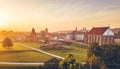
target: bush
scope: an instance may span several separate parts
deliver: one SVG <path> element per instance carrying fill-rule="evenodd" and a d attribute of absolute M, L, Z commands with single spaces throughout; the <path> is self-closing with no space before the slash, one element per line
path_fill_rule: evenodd
<path fill-rule="evenodd" d="M 60 60 L 56 58 L 53 58 L 45 62 L 44 63 L 44 69 L 58 69 L 59 67 L 59 62 Z"/>

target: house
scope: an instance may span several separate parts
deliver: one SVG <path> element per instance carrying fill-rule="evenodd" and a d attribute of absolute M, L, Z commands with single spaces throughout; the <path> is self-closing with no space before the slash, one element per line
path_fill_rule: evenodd
<path fill-rule="evenodd" d="M 89 44 L 92 43 L 96 42 L 97 43 L 100 45 L 105 44 L 110 44 L 114 42 L 114 34 L 111 30 L 110 27 L 93 27 L 88 33 L 86 36 L 85 41 L 85 42 Z"/>
<path fill-rule="evenodd" d="M 120 28 L 115 28 L 111 30 L 113 31 L 115 35 L 114 40 L 115 43 L 120 43 Z"/>
<path fill-rule="evenodd" d="M 75 30 L 69 33 L 67 33 L 65 39 L 68 40 L 80 41 L 83 42 L 85 37 L 86 32 L 86 28 L 83 28 L 83 30 L 77 30 L 77 26 L 75 29 Z"/>
<path fill-rule="evenodd" d="M 120 34 L 116 34 L 118 35 L 115 35 L 114 40 L 115 43 L 120 43 Z"/>
<path fill-rule="evenodd" d="M 77 32 L 75 32 L 74 35 L 75 40 L 78 41 L 83 42 L 84 41 L 85 33 L 86 32 L 79 31 Z"/>
<path fill-rule="evenodd" d="M 73 33 L 67 33 L 65 37 L 65 40 L 73 40 L 74 38 L 74 37 Z"/>
<path fill-rule="evenodd" d="M 114 33 L 115 34 L 120 34 L 120 28 L 113 28 L 112 30 Z"/>

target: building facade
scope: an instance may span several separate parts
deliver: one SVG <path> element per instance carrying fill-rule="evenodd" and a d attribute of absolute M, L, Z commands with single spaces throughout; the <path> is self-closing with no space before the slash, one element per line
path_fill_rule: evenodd
<path fill-rule="evenodd" d="M 109 44 L 114 43 L 114 34 L 111 30 L 110 27 L 93 27 L 86 36 L 85 41 L 86 43 L 90 44 L 95 42 L 99 44 L 100 45 L 105 44 Z"/>

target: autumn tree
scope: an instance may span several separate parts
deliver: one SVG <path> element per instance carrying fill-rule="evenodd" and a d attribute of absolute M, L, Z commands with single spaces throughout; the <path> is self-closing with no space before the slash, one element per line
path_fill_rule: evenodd
<path fill-rule="evenodd" d="M 10 38 L 8 38 L 8 37 L 4 39 L 2 45 L 4 46 L 2 47 L 9 48 L 13 46 L 13 43 Z"/>

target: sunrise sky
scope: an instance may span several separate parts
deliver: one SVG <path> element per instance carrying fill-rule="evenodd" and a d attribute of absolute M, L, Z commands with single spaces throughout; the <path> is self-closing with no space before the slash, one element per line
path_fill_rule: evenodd
<path fill-rule="evenodd" d="M 30 30 L 34 27 L 36 31 L 38 31 L 42 30 L 47 27 L 51 32 L 55 31 L 68 30 L 74 29 L 77 25 L 78 29 L 83 29 L 81 28 L 85 27 L 88 29 L 92 28 L 94 26 L 109 26 L 109 25 L 113 28 L 118 27 L 116 28 L 120 28 L 120 0 L 0 0 L 0 30 L 6 30 L 23 31 L 32 31 Z"/>

